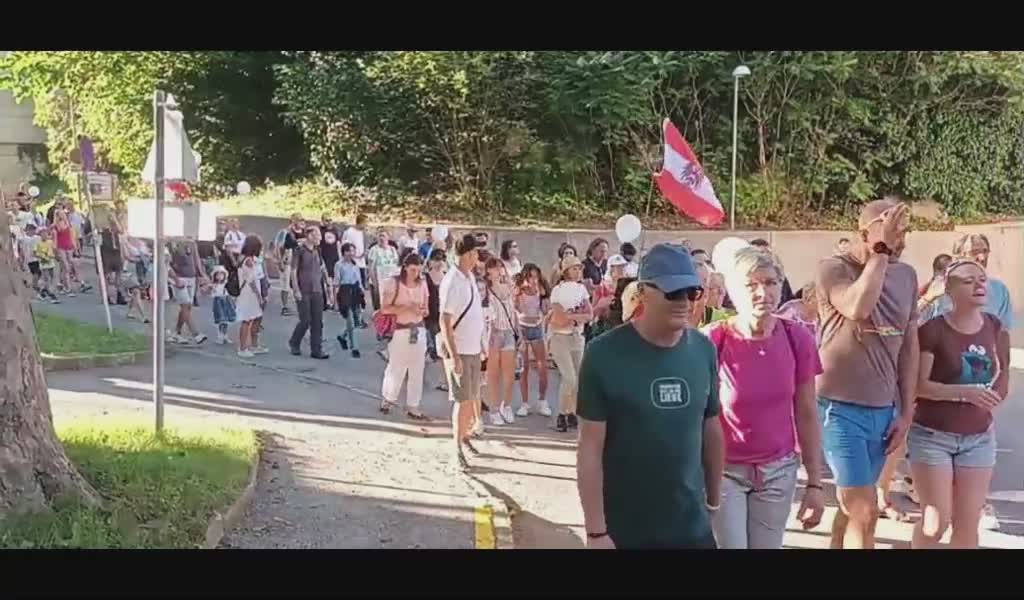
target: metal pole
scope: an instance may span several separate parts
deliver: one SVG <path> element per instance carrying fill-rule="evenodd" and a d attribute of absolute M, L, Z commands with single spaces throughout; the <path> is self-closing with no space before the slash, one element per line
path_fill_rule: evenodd
<path fill-rule="evenodd" d="M 164 170 L 165 166 L 164 145 L 164 111 L 165 93 L 158 90 L 154 95 L 155 142 L 156 146 L 154 182 L 155 188 L 155 219 L 152 299 L 153 303 L 153 399 L 155 407 L 155 427 L 157 435 L 162 433 L 164 418 L 163 393 L 164 389 L 164 349 L 165 317 L 164 310 L 165 304 L 163 296 L 167 293 L 166 272 L 164 261 L 163 236 L 164 222 Z"/>
<path fill-rule="evenodd" d="M 732 145 L 732 166 L 731 189 L 730 230 L 735 230 L 736 191 L 737 158 L 738 120 L 738 103 L 739 77 L 734 76 L 733 136 Z"/>
<path fill-rule="evenodd" d="M 107 326 L 109 334 L 113 332 L 111 316 L 108 295 L 108 290 L 100 247 L 100 236 L 96 236 L 97 225 L 96 218 L 92 196 L 88 184 L 88 172 L 83 171 L 82 176 L 85 187 L 85 193 L 87 201 L 87 209 L 90 219 L 93 224 L 93 230 L 92 237 L 94 253 L 94 259 L 99 277 L 100 291 L 105 312 Z M 111 232 L 112 236 L 116 234 Z"/>

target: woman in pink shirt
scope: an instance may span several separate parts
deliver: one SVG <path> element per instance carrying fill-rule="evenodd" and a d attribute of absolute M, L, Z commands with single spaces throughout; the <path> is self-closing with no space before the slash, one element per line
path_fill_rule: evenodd
<path fill-rule="evenodd" d="M 824 508 L 824 496 L 820 480 L 822 450 L 815 395 L 815 376 L 823 371 L 813 337 L 804 326 L 775 316 L 785 275 L 773 257 L 751 248 L 739 250 L 729 265 L 717 265 L 724 273 L 727 290 L 738 314 L 707 326 L 704 331 L 717 349 L 719 370 L 721 418 L 726 440 L 726 463 L 720 503 L 711 520 L 719 549 L 780 549 L 797 484 L 801 455 L 809 479 L 798 515 L 806 530 L 819 524 Z"/>

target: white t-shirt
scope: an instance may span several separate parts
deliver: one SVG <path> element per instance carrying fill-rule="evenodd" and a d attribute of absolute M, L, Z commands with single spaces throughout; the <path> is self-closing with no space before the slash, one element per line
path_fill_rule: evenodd
<path fill-rule="evenodd" d="M 589 298 L 589 293 L 584 285 L 578 282 L 562 281 L 552 290 L 550 300 L 552 305 L 557 304 L 563 307 L 566 311 L 571 313 L 582 306 Z M 573 331 L 578 331 L 582 330 L 582 326 L 576 326 Z"/>
<path fill-rule="evenodd" d="M 18 211 L 15 217 L 17 226 L 23 231 L 29 224 L 36 225 L 35 217 L 32 212 L 24 211 Z"/>
<path fill-rule="evenodd" d="M 355 261 L 358 266 L 365 269 L 367 265 L 365 253 L 365 233 L 354 226 L 345 230 L 342 237 L 342 245 L 349 243 L 354 245 Z"/>
<path fill-rule="evenodd" d="M 76 232 L 80 235 L 82 234 L 83 228 L 85 221 L 85 217 L 80 213 L 76 212 L 69 215 L 69 223 L 75 228 Z"/>
<path fill-rule="evenodd" d="M 522 270 L 522 263 L 518 258 L 514 258 L 510 261 L 503 261 L 504 264 L 508 273 L 509 277 L 513 277 L 519 274 Z"/>
<path fill-rule="evenodd" d="M 245 234 L 242 232 L 233 230 L 226 232 L 224 240 L 224 247 L 226 251 L 236 254 L 240 254 L 245 240 Z"/>
<path fill-rule="evenodd" d="M 19 239 L 20 252 L 26 263 L 36 262 L 35 249 L 42 239 L 35 235 L 31 236 L 24 236 Z"/>
<path fill-rule="evenodd" d="M 440 313 L 451 315 L 453 327 L 472 300 L 470 308 L 454 331 L 455 341 L 459 355 L 470 355 L 479 354 L 483 351 L 482 340 L 485 324 L 481 297 L 477 290 L 475 278 L 471 273 L 468 277 L 457 268 L 449 270 L 441 282 L 439 290 Z"/>
<path fill-rule="evenodd" d="M 400 249 L 409 248 L 413 250 L 418 250 L 419 246 L 419 242 L 415 236 L 411 237 L 406 234 L 404 234 L 399 238 L 398 242 Z"/>
<path fill-rule="evenodd" d="M 624 273 L 624 277 L 629 278 L 637 278 L 639 271 L 639 265 L 635 262 L 628 262 L 625 266 Z"/>

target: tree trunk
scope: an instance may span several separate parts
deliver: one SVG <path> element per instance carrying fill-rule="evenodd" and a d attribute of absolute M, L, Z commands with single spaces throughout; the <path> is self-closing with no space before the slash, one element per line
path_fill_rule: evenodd
<path fill-rule="evenodd" d="M 97 505 L 101 500 L 93 487 L 82 477 L 67 457 L 55 433 L 45 377 L 39 354 L 28 297 L 28 289 L 14 263 L 7 212 L 0 206 L 0 519 L 9 514 L 39 511 L 51 508 L 54 501 L 61 498 L 76 498 L 90 505 Z"/>

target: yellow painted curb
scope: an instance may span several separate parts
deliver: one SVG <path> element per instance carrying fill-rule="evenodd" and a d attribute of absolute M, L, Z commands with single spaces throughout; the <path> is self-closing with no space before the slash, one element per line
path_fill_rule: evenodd
<path fill-rule="evenodd" d="M 479 550 L 492 550 L 496 549 L 496 539 L 493 521 L 493 509 L 488 505 L 482 505 L 474 507 L 475 536 L 475 548 Z"/>

